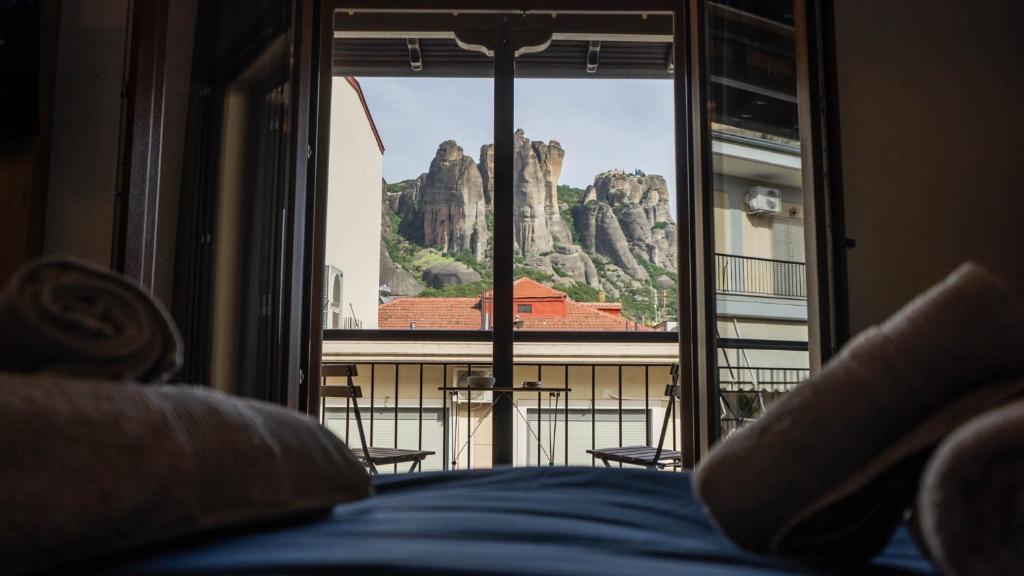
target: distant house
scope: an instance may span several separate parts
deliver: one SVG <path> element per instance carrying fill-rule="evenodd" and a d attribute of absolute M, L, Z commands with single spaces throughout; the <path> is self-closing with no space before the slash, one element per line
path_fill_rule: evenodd
<path fill-rule="evenodd" d="M 351 77 L 334 77 L 330 113 L 330 145 L 329 156 L 323 315 L 325 328 L 377 328 L 377 308 L 379 300 L 379 244 L 366 240 L 381 238 L 382 183 L 384 147 L 357 80 Z"/>
<path fill-rule="evenodd" d="M 576 302 L 563 292 L 546 286 L 530 278 L 520 278 L 513 283 L 513 304 L 518 330 L 562 331 L 651 331 L 650 327 L 621 317 L 622 303 L 602 302 Z M 411 297 L 397 299 L 379 306 L 379 329 L 407 329 L 480 330 L 488 326 L 493 315 L 493 302 L 491 292 L 478 297 L 449 298 Z"/>

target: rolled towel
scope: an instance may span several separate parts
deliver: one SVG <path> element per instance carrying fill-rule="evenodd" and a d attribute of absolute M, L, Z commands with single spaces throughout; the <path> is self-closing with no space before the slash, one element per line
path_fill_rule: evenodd
<path fill-rule="evenodd" d="M 916 510 L 920 536 L 942 573 L 949 576 L 1019 574 L 1024 568 L 1024 401 L 1019 401 L 974 418 L 945 439 L 929 460 L 922 479 Z"/>
<path fill-rule="evenodd" d="M 0 294 L 0 371 L 21 372 L 48 372 L 97 378 L 121 379 L 142 382 L 162 382 L 174 376 L 182 364 L 182 347 L 180 335 L 164 308 L 134 283 L 122 277 L 82 262 L 66 259 L 41 259 L 22 268 Z"/>
<path fill-rule="evenodd" d="M 370 493 L 370 478 L 362 465 L 338 437 L 311 418 L 276 405 L 233 397 L 199 387 L 162 385 L 136 386 L 118 382 L 58 378 L 46 375 L 0 375 L 0 565 L 3 573 L 54 568 L 76 569 L 79 562 L 184 537 L 329 511 L 337 503 L 365 497 Z"/>
<path fill-rule="evenodd" d="M 1024 392 L 1021 381 L 1005 381 L 1006 376 L 1024 372 L 1024 305 L 1001 281 L 975 264 L 965 264 L 936 286 L 916 298 L 887 321 L 862 333 L 817 375 L 776 403 L 759 421 L 734 434 L 714 448 L 696 472 L 695 489 L 717 527 L 739 545 L 752 550 L 827 561 L 867 560 L 881 549 L 912 499 L 919 474 L 929 450 L 961 422 Z"/>

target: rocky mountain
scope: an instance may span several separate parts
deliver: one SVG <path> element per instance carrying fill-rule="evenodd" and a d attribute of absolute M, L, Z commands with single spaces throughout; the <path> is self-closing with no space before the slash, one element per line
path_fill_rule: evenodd
<path fill-rule="evenodd" d="M 424 246 L 436 247 L 445 252 L 467 252 L 473 254 L 475 259 L 482 261 L 489 234 L 486 224 L 486 218 L 489 208 L 484 196 L 481 172 L 472 157 L 466 156 L 454 140 L 441 143 L 430 166 L 429 171 L 408 184 L 399 197 L 396 209 L 402 220 L 399 232 L 408 239 Z"/>
<path fill-rule="evenodd" d="M 612 170 L 596 175 L 593 183 L 584 190 L 558 185 L 566 152 L 557 141 L 530 141 L 521 130 L 516 133 L 513 191 L 516 276 L 528 276 L 565 291 L 578 301 L 606 298 L 623 302 L 625 315 L 652 323 L 672 313 L 675 298 L 663 298 L 676 283 L 676 238 L 666 182 L 662 176 Z M 441 142 L 428 171 L 416 178 L 386 185 L 383 215 L 385 255 L 381 256 L 381 277 L 396 295 L 462 295 L 478 293 L 489 285 L 493 205 L 493 145 L 482 146 L 478 162 L 465 155 L 455 141 Z"/>

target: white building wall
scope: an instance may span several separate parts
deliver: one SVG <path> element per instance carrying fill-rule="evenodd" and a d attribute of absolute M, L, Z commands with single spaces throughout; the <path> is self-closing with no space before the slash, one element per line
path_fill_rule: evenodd
<path fill-rule="evenodd" d="M 343 77 L 334 77 L 332 87 L 325 264 L 340 269 L 344 275 L 342 310 L 345 318 L 351 317 L 353 311 L 362 328 L 378 328 L 377 315 L 379 292 L 379 250 L 381 233 L 382 187 L 383 156 L 369 120 L 355 88 Z"/>

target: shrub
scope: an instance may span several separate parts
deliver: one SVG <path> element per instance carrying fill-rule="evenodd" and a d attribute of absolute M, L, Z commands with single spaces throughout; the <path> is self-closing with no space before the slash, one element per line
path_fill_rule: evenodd
<path fill-rule="evenodd" d="M 600 299 L 598 290 L 586 284 L 577 283 L 571 284 L 555 284 L 554 289 L 564 292 L 571 299 L 578 302 L 596 302 Z"/>

